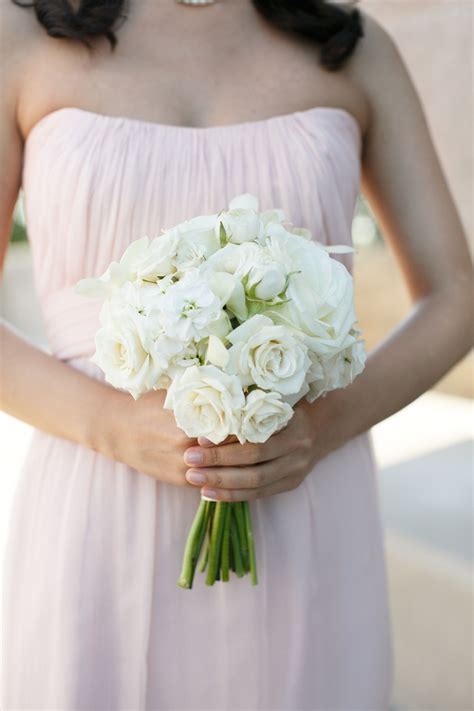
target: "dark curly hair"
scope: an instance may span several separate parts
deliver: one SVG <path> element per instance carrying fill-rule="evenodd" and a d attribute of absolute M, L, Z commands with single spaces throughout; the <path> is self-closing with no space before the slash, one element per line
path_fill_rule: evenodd
<path fill-rule="evenodd" d="M 269 22 L 280 29 L 312 40 L 320 47 L 320 63 L 329 70 L 335 70 L 341 67 L 351 55 L 359 38 L 364 35 L 362 17 L 359 10 L 351 6 L 359 0 L 351 0 L 336 4 L 327 0 L 251 0 L 257 11 Z M 104 35 L 114 49 L 117 42 L 116 30 L 126 18 L 129 0 L 79 0 L 74 7 L 69 0 L 13 0 L 14 4 L 23 7 L 33 7 L 39 22 L 43 25 L 50 36 L 58 38 L 66 38 L 79 40 L 91 48 L 91 39 Z"/>

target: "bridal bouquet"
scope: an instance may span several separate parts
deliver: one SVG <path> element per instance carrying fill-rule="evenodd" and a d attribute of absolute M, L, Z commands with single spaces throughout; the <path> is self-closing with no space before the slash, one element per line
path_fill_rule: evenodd
<path fill-rule="evenodd" d="M 365 366 L 365 352 L 355 320 L 352 277 L 341 262 L 330 256 L 330 252 L 347 252 L 353 249 L 345 246 L 328 247 L 314 240 L 307 229 L 294 227 L 279 208 L 260 212 L 257 197 L 246 193 L 233 198 L 227 209 L 215 214 L 195 217 L 166 230 L 152 240 L 147 235 L 129 245 L 119 262 L 113 262 L 100 278 L 79 280 L 75 292 L 88 296 L 104 298 L 92 361 L 102 369 L 109 384 L 130 392 L 135 399 L 148 390 L 167 389 L 165 407 L 173 410 L 177 425 L 191 438 L 205 437 L 216 445 L 233 435 L 240 442 L 262 443 L 288 423 L 293 413 L 293 407 L 303 396 L 310 402 L 329 391 L 349 385 Z M 215 502 L 202 498 L 186 543 L 179 586 L 191 589 L 196 568 L 203 572 L 207 569 L 206 584 L 229 580 L 230 569 L 240 577 L 250 572 L 252 584 L 257 584 L 256 558 L 248 502 Z"/>

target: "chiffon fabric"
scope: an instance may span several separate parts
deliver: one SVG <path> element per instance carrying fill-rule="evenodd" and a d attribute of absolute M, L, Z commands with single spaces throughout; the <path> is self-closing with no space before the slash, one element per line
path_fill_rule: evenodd
<path fill-rule="evenodd" d="M 185 540 L 200 498 L 199 488 L 171 486 L 75 443 L 35 430 L 16 490 L 4 564 L 2 706 L 3 710 L 174 711 L 386 711 L 392 682 L 392 649 L 385 560 L 375 465 L 370 433 L 357 436 L 322 460 L 295 490 L 251 502 L 260 585 L 251 586 L 249 576 L 208 587 L 199 573 L 191 591 L 177 587 Z M 44 116 L 26 139 L 22 183 L 35 278 L 51 351 L 58 358 L 100 380 L 104 375 L 91 361 L 101 302 L 74 294 L 78 279 L 102 274 L 112 260 L 118 260 L 129 243 L 198 214 L 219 212 L 235 196 L 247 191 L 259 197 L 261 209 L 281 207 L 295 225 L 311 228 L 315 238 L 328 244 L 351 244 L 351 227 L 360 185 L 362 138 L 358 120 L 343 108 L 319 107 L 267 119 L 203 128 L 170 125 L 64 107 Z M 337 256 L 352 270 L 352 253 Z"/>

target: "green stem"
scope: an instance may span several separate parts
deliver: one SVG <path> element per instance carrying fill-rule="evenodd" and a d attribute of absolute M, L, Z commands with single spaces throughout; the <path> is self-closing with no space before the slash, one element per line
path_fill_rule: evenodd
<path fill-rule="evenodd" d="M 249 558 L 251 579 L 253 586 L 258 584 L 257 576 L 256 561 L 253 532 L 251 523 L 250 514 L 249 502 L 245 501 L 243 504 L 245 519 L 247 538 L 249 549 Z"/>
<path fill-rule="evenodd" d="M 220 501 L 216 503 L 212 528 L 210 548 L 208 567 L 206 582 L 207 585 L 213 585 L 216 580 L 219 565 L 220 555 L 220 549 L 222 537 L 226 502 Z"/>
<path fill-rule="evenodd" d="M 210 509 L 210 501 L 205 501 L 206 505 L 205 510 L 204 517 L 199 534 L 199 538 L 197 542 L 193 557 L 193 576 L 196 569 L 204 541 L 205 541 L 208 524 L 209 513 Z"/>
<path fill-rule="evenodd" d="M 181 574 L 178 582 L 178 586 L 188 589 L 192 588 L 195 567 L 202 543 L 203 538 L 202 533 L 206 526 L 207 521 L 206 517 L 208 512 L 207 501 L 201 499 L 200 503 L 192 524 L 187 540 L 184 553 Z"/>
<path fill-rule="evenodd" d="M 199 572 L 204 572 L 205 569 L 207 564 L 209 551 L 209 539 L 210 538 L 206 537 L 206 540 L 203 553 L 198 569 Z"/>
<path fill-rule="evenodd" d="M 221 564 L 221 579 L 225 582 L 229 581 L 229 556 L 230 534 L 231 512 L 231 508 L 232 504 L 228 503 L 225 508 L 225 514 L 222 543 Z"/>
<path fill-rule="evenodd" d="M 234 555 L 233 551 L 233 547 L 231 543 L 232 537 L 232 528 L 236 525 L 234 517 L 231 512 L 230 520 L 229 537 L 229 567 L 234 573 L 236 569 Z"/>
<path fill-rule="evenodd" d="M 208 501 L 208 512 L 206 524 L 206 536 L 205 547 L 202 558 L 200 564 L 198 568 L 199 572 L 204 572 L 208 561 L 210 548 L 210 543 L 212 526 L 213 516 L 214 516 L 215 502 Z"/>
<path fill-rule="evenodd" d="M 248 545 L 243 504 L 245 502 L 237 502 L 233 504 L 235 516 L 238 528 L 242 556 L 243 568 L 246 573 L 250 571 L 249 556 Z"/>
<path fill-rule="evenodd" d="M 238 577 L 242 577 L 244 574 L 244 572 L 241 555 L 241 550 L 237 526 L 235 518 L 234 519 L 234 524 L 230 530 L 230 536 L 234 560 L 235 566 L 235 572 Z"/>

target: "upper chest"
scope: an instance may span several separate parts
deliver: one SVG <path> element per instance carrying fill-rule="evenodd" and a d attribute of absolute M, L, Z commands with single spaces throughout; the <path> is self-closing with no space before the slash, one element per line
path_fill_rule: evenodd
<path fill-rule="evenodd" d="M 186 7 L 188 24 L 179 26 L 169 15 L 161 24 L 157 21 L 146 26 L 143 18 L 127 21 L 118 35 L 119 42 L 115 51 L 111 52 L 105 40 L 98 43 L 92 55 L 74 43 L 52 41 L 46 43 L 32 55 L 31 71 L 26 73 L 22 94 L 20 122 L 24 136 L 42 116 L 62 106 L 75 105 L 101 113 L 126 116 L 174 125 L 207 126 L 260 119 L 321 105 L 345 107 L 355 115 L 363 127 L 365 119 L 363 101 L 345 71 L 329 72 L 319 65 L 317 46 L 270 28 L 260 19 L 254 28 L 247 18 L 243 23 L 230 23 L 222 20 L 220 26 L 210 27 L 199 22 L 200 9 Z"/>

